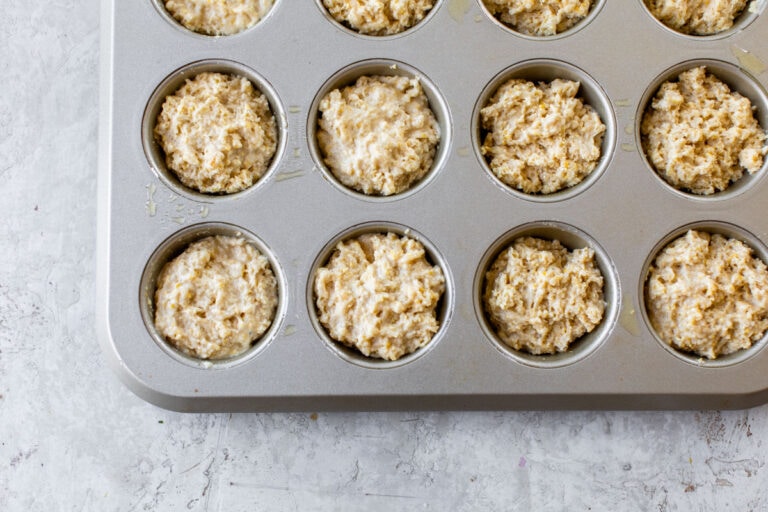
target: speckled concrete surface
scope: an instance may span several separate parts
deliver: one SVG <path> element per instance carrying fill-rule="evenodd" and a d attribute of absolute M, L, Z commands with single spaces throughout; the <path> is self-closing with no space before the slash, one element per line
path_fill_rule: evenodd
<path fill-rule="evenodd" d="M 768 406 L 734 412 L 540 412 L 336 414 L 239 414 L 185 415 L 164 411 L 141 401 L 126 390 L 103 364 L 94 328 L 99 3 L 95 0 L 60 0 L 48 2 L 4 1 L 0 37 L 0 176 L 4 191 L 0 229 L 4 260 L 0 268 L 0 511 L 47 511 L 220 510 L 224 511 L 359 510 L 643 510 L 676 511 L 721 510 L 768 511 Z"/>

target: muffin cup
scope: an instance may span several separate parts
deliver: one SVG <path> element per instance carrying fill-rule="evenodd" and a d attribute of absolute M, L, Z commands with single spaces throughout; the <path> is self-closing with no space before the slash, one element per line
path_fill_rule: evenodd
<path fill-rule="evenodd" d="M 647 157 L 642 137 L 641 128 L 643 117 L 660 87 L 666 82 L 675 79 L 683 72 L 696 67 L 705 66 L 707 71 L 729 86 L 730 90 L 737 92 L 750 100 L 755 108 L 755 116 L 762 130 L 768 129 L 768 97 L 765 91 L 758 82 L 744 71 L 733 65 L 722 61 L 710 59 L 699 59 L 680 63 L 666 70 L 655 79 L 646 90 L 641 99 L 635 118 L 635 127 L 634 131 L 637 145 L 641 153 L 646 167 L 663 186 L 667 190 L 680 197 L 696 201 L 708 202 L 731 199 L 750 189 L 766 174 L 768 167 L 768 156 L 765 157 L 762 167 L 757 172 L 750 174 L 745 170 L 743 176 L 737 181 L 730 184 L 725 190 L 709 195 L 701 195 L 678 189 L 669 183 L 656 171 Z"/>
<path fill-rule="evenodd" d="M 646 302 L 646 288 L 650 268 L 658 255 L 666 246 L 691 230 L 703 231 L 712 234 L 717 234 L 742 241 L 754 251 L 754 256 L 768 264 L 768 249 L 756 236 L 744 229 L 729 223 L 714 221 L 701 221 L 681 226 L 668 234 L 660 240 L 644 263 L 638 288 L 638 300 L 643 320 L 656 341 L 666 352 L 687 363 L 701 368 L 726 368 L 746 361 L 754 356 L 768 344 L 768 329 L 751 347 L 729 354 L 720 356 L 711 360 L 702 356 L 675 348 L 661 339 L 651 323 L 648 313 Z"/>
<path fill-rule="evenodd" d="M 150 168 L 169 189 L 189 199 L 207 203 L 241 198 L 263 187 L 268 183 L 278 167 L 285 151 L 287 136 L 287 117 L 276 92 L 266 80 L 250 68 L 236 62 L 222 59 L 212 59 L 195 62 L 178 69 L 169 75 L 159 84 L 150 97 L 145 109 L 141 125 L 141 138 L 144 151 Z M 277 126 L 277 146 L 268 169 L 251 187 L 232 194 L 210 194 L 201 192 L 185 186 L 166 165 L 165 154 L 160 144 L 154 139 L 154 129 L 166 97 L 175 93 L 187 80 L 206 72 L 214 72 L 245 77 L 252 83 L 255 89 L 263 94 L 268 101 Z"/>
<path fill-rule="evenodd" d="M 449 108 L 442 95 L 434 84 L 422 73 L 410 65 L 390 59 L 373 59 L 355 63 L 343 68 L 328 79 L 315 96 L 309 110 L 309 116 L 307 124 L 307 137 L 312 159 L 325 178 L 338 189 L 352 197 L 366 201 L 383 203 L 399 200 L 417 193 L 428 185 L 441 170 L 448 158 L 452 139 L 452 126 Z M 440 129 L 440 138 L 430 170 L 420 179 L 403 192 L 387 196 L 369 195 L 352 189 L 341 183 L 324 162 L 317 138 L 318 122 L 320 118 L 319 105 L 323 98 L 333 90 L 352 85 L 362 76 L 401 76 L 418 79 Z"/>
<path fill-rule="evenodd" d="M 213 222 L 189 226 L 175 233 L 161 243 L 149 258 L 141 277 L 139 293 L 139 305 L 142 318 L 149 334 L 164 353 L 181 363 L 202 369 L 220 369 L 229 368 L 245 363 L 264 351 L 280 330 L 286 311 L 286 279 L 283 270 L 274 254 L 262 240 L 252 233 L 231 224 Z M 159 332 L 154 324 L 155 310 L 154 298 L 159 275 L 165 265 L 184 251 L 190 244 L 207 237 L 218 235 L 243 238 L 267 258 L 277 283 L 278 295 L 278 302 L 274 317 L 268 329 L 243 353 L 230 358 L 213 360 L 200 359 L 186 354 L 172 346 Z"/>
<path fill-rule="evenodd" d="M 166 22 L 174 28 L 182 32 L 186 35 L 203 40 L 210 39 L 239 37 L 248 33 L 264 24 L 267 19 L 268 19 L 283 0 L 274 0 L 272 7 L 269 10 L 260 20 L 253 25 L 236 33 L 228 35 L 212 35 L 206 34 L 189 29 L 171 15 L 166 8 L 164 0 L 150 0 L 159 14 Z"/>
<path fill-rule="evenodd" d="M 333 237 L 323 248 L 315 259 L 310 271 L 306 289 L 307 309 L 310 320 L 317 334 L 329 350 L 346 362 L 368 369 L 394 369 L 413 362 L 427 355 L 439 342 L 449 327 L 453 313 L 455 292 L 453 280 L 446 261 L 434 245 L 422 234 L 406 226 L 389 222 L 367 222 L 347 229 Z M 358 350 L 333 339 L 320 322 L 317 312 L 314 282 L 317 270 L 328 262 L 339 242 L 351 239 L 370 233 L 393 233 L 401 237 L 405 236 L 414 239 L 424 246 L 427 263 L 439 266 L 445 279 L 445 290 L 436 307 L 436 315 L 440 328 L 426 345 L 393 361 L 366 356 Z"/>
<path fill-rule="evenodd" d="M 496 185 L 517 198 L 544 203 L 551 203 L 566 200 L 574 197 L 586 190 L 598 180 L 609 166 L 613 158 L 616 145 L 616 122 L 610 99 L 600 85 L 584 71 L 572 65 L 560 61 L 545 59 L 536 59 L 515 64 L 496 75 L 483 90 L 475 105 L 472 117 L 471 135 L 476 156 L 487 175 Z M 529 194 L 503 183 L 494 173 L 481 150 L 486 133 L 480 119 L 480 112 L 499 88 L 511 79 L 524 79 L 535 83 L 542 82 L 550 82 L 558 78 L 576 81 L 581 84 L 578 97 L 597 112 L 606 128 L 601 145 L 601 156 L 595 168 L 579 184 L 548 194 Z"/>
<path fill-rule="evenodd" d="M 620 287 L 617 272 L 609 256 L 601 246 L 587 234 L 572 226 L 558 222 L 541 221 L 529 223 L 515 228 L 502 235 L 486 251 L 479 264 L 474 281 L 475 313 L 481 327 L 487 338 L 499 352 L 513 361 L 526 366 L 544 369 L 560 368 L 578 363 L 598 350 L 614 328 L 620 307 Z M 499 338 L 488 316 L 483 298 L 486 285 L 486 274 L 497 257 L 516 240 L 523 237 L 533 237 L 549 240 L 557 240 L 570 251 L 581 248 L 588 247 L 595 251 L 595 261 L 603 277 L 603 297 L 605 308 L 602 320 L 598 326 L 571 343 L 568 350 L 561 353 L 537 355 L 512 348 Z"/>
<path fill-rule="evenodd" d="M 662 29 L 676 36 L 698 41 L 714 41 L 730 37 L 746 29 L 761 14 L 765 7 L 765 2 L 748 0 L 744 9 L 734 20 L 733 26 L 728 29 L 714 34 L 704 35 L 687 34 L 677 30 L 665 24 L 654 16 L 648 8 L 644 0 L 638 0 L 649 17 Z"/>
<path fill-rule="evenodd" d="M 554 35 L 542 36 L 538 36 L 519 32 L 490 13 L 483 0 L 477 0 L 481 9 L 488 18 L 497 26 L 509 33 L 522 38 L 535 41 L 548 41 L 560 39 L 570 36 L 583 29 L 595 19 L 605 4 L 607 0 L 594 0 L 593 4 L 588 14 L 574 25 L 568 29 Z"/>
<path fill-rule="evenodd" d="M 325 18 L 336 27 L 346 33 L 355 37 L 365 40 L 374 41 L 395 39 L 407 36 L 418 30 L 428 23 L 435 14 L 442 6 L 444 0 L 435 0 L 434 6 L 426 14 L 423 19 L 412 26 L 398 33 L 385 35 L 378 35 L 364 34 L 351 27 L 346 24 L 335 19 L 323 4 L 322 0 L 315 0 L 316 5 Z"/>

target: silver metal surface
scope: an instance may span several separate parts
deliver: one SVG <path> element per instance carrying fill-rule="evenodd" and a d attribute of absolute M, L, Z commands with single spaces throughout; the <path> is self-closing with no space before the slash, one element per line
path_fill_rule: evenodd
<path fill-rule="evenodd" d="M 696 63 L 706 63 L 715 74 L 752 99 L 763 127 L 767 126 L 768 17 L 761 1 L 728 33 L 701 39 L 680 35 L 662 26 L 648 14 L 641 0 L 600 0 L 587 22 L 560 36 L 538 39 L 516 35 L 488 17 L 478 0 L 442 0 L 423 23 L 401 35 L 381 38 L 359 36 L 329 20 L 316 0 L 278 0 L 271 13 L 255 27 L 233 37 L 205 37 L 184 30 L 163 14 L 160 1 L 110 2 L 104 7 L 99 235 L 99 330 L 105 357 L 128 387 L 148 401 L 170 409 L 189 411 L 452 409 L 741 408 L 768 401 L 768 352 L 765 337 L 745 353 L 710 362 L 676 353 L 659 342 L 647 322 L 643 306 L 643 288 L 649 261 L 664 242 L 692 225 L 742 238 L 765 260 L 768 232 L 766 167 L 714 198 L 701 198 L 671 190 L 646 164 L 637 134 L 639 114 L 661 81 Z M 442 328 L 428 348 L 396 364 L 367 360 L 327 340 L 312 311 L 312 273 L 338 237 L 382 227 L 411 234 L 426 243 L 432 262 L 442 266 L 449 281 L 440 312 Z M 151 290 L 160 265 L 188 242 L 208 232 L 241 233 L 269 255 L 278 276 L 281 303 L 272 329 L 246 354 L 233 361 L 201 363 L 166 347 L 151 325 Z M 442 138 L 433 171 L 408 193 L 386 198 L 370 198 L 344 190 L 323 167 L 313 140 L 320 92 L 371 71 L 420 76 L 441 126 Z M 206 68 L 244 73 L 266 94 L 278 118 L 280 142 L 272 168 L 254 188 L 231 196 L 207 196 L 184 188 L 166 170 L 151 133 L 160 100 L 191 74 Z M 583 94 L 607 124 L 601 166 L 583 186 L 543 199 L 511 191 L 490 174 L 477 149 L 479 108 L 504 76 L 544 79 L 560 76 L 582 80 Z M 607 308 L 604 323 L 565 354 L 547 357 L 514 353 L 497 342 L 479 304 L 484 269 L 505 242 L 522 232 L 558 238 L 568 247 L 594 246 L 606 281 Z"/>

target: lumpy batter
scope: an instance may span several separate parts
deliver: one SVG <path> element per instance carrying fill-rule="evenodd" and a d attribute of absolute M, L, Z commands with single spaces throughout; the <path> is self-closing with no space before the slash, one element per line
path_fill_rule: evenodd
<path fill-rule="evenodd" d="M 402 76 L 362 76 L 353 85 L 332 91 L 321 100 L 319 107 L 321 114 L 318 124 L 317 140 L 325 162 L 335 177 L 344 185 L 365 194 L 387 196 L 405 191 L 428 173 L 433 163 L 440 137 L 439 127 L 418 79 Z"/>
<path fill-rule="evenodd" d="M 760 169 L 767 151 L 766 134 L 754 117 L 754 108 L 749 99 L 735 92 L 702 66 L 683 71 L 676 79 L 663 83 L 642 118 L 641 131 L 643 148 L 653 167 L 668 183 L 679 189 L 701 195 L 709 195 L 723 190 L 742 177 L 744 171 L 754 173 Z"/>
<path fill-rule="evenodd" d="M 374 233 L 339 242 L 327 263 L 317 270 L 314 280 L 315 299 L 319 320 L 332 339 L 357 349 L 366 356 L 390 360 L 396 360 L 428 344 L 439 328 L 436 310 L 445 289 L 445 278 L 439 266 L 433 266 L 427 261 L 423 245 L 414 239 L 392 233 L 382 234 Z"/>
<path fill-rule="evenodd" d="M 436 0 L 323 0 L 323 4 L 334 19 L 363 34 L 378 36 L 390 35 L 402 32 L 414 26 L 421 21 L 434 6 Z"/>
<path fill-rule="evenodd" d="M 692 230 L 669 244 L 658 254 L 650 268 L 646 286 L 646 306 L 649 319 L 658 336 L 672 347 L 711 359 L 748 348 L 763 335 L 768 327 L 768 270 L 764 262 L 754 256 L 751 249 L 741 241 L 705 232 Z"/>
<path fill-rule="evenodd" d="M 742 13 L 747 4 L 747 0 L 645 0 L 646 5 L 654 17 L 672 29 L 686 34 L 702 36 L 714 34 L 729 29 L 733 26 L 735 18 Z"/>
<path fill-rule="evenodd" d="M 595 261 L 595 252 L 590 248 L 583 248 L 570 251 L 557 240 L 551 241 L 533 237 L 523 237 L 516 240 L 498 256 L 486 273 L 483 299 L 486 312 L 500 339 L 512 348 L 535 354 L 551 354 L 567 351 L 571 343 L 597 327 L 603 318 L 605 308 L 603 288 L 603 277 Z"/>
<path fill-rule="evenodd" d="M 184 252 L 164 266 L 159 275 L 155 295 L 155 328 L 173 346 L 191 356 L 202 359 L 223 359 L 241 354 L 266 332 L 274 318 L 278 301 L 277 282 L 267 258 L 242 238 L 226 236 L 211 236 L 192 243 Z"/>
<path fill-rule="evenodd" d="M 277 148 L 277 131 L 276 122 L 266 98 L 245 77 L 206 72 L 195 76 L 174 93 L 166 98 L 154 130 L 155 136 L 165 152 L 166 164 L 185 186 L 204 193 L 235 193 L 254 185 L 269 167 Z"/>
<path fill-rule="evenodd" d="M 486 133 L 481 150 L 494 174 L 504 183 L 526 193 L 549 194 L 578 184 L 595 169 L 601 156 L 601 144 L 606 128 L 597 113 L 577 96 L 580 84 L 571 80 L 556 79 L 549 83 L 544 82 L 538 84 L 522 79 L 512 79 L 503 84 L 494 94 L 480 113 L 482 126 Z"/>
<path fill-rule="evenodd" d="M 165 8 L 177 21 L 190 30 L 207 35 L 215 36 L 232 35 L 242 31 L 258 23 L 272 8 L 273 0 L 165 0 Z"/>
<path fill-rule="evenodd" d="M 588 15 L 594 0 L 482 0 L 491 14 L 517 32 L 538 37 L 555 35 L 571 28 Z"/>

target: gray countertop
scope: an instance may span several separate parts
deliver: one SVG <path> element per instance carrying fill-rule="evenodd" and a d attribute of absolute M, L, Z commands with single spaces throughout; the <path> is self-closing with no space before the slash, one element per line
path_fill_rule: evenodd
<path fill-rule="evenodd" d="M 0 218 L 0 244 L 6 257 L 0 268 L 0 511 L 73 510 L 257 510 L 262 511 L 371 509 L 514 510 L 613 510 L 768 510 L 768 447 L 768 405 L 745 411 L 629 412 L 495 412 L 227 414 L 177 414 L 146 404 L 123 387 L 104 363 L 94 329 L 99 29 L 99 4 L 96 0 L 4 1 L 0 67 L 0 177 L 6 193 Z"/>

